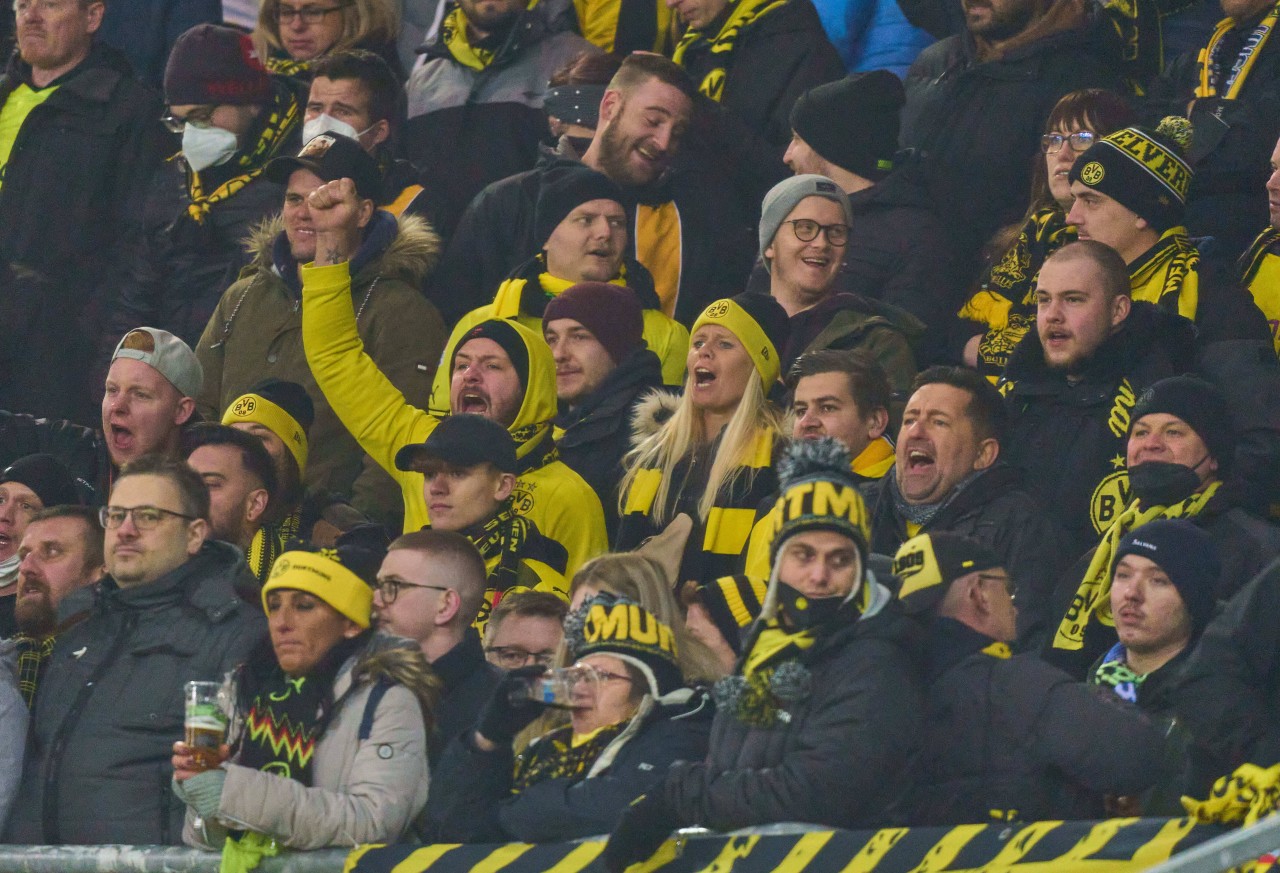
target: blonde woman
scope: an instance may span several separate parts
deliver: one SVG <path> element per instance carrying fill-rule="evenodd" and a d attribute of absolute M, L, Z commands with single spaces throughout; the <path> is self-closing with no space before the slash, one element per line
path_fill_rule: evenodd
<path fill-rule="evenodd" d="M 688 513 L 695 523 L 680 569 L 679 580 L 704 582 L 736 572 L 759 506 L 778 486 L 772 469 L 781 420 L 767 398 L 779 379 L 781 352 L 785 352 L 789 321 L 782 307 L 770 296 L 749 293 L 713 302 L 693 324 L 683 396 L 653 395 L 640 405 L 633 433 L 635 448 L 623 459 L 626 470 L 621 486 L 621 518 L 615 551 L 630 550 L 665 527 L 679 512 Z"/>
<path fill-rule="evenodd" d="M 395 49 L 395 42 L 399 29 L 398 14 L 390 0 L 263 0 L 252 36 L 260 57 L 272 72 L 289 75 L 305 75 L 311 63 L 319 57 L 355 48 L 366 49 L 382 56 L 403 81 L 404 77 Z"/>

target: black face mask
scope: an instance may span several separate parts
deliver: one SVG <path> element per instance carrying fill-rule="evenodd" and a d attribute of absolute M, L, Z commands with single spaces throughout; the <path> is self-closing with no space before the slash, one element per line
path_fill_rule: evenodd
<path fill-rule="evenodd" d="M 836 617 L 846 600 L 845 596 L 836 596 L 821 598 L 809 598 L 785 583 L 778 581 L 778 597 L 782 611 L 787 622 L 793 629 L 799 631 L 808 630 L 827 623 Z"/>
<path fill-rule="evenodd" d="M 1192 467 L 1164 461 L 1146 461 L 1128 470 L 1130 489 L 1145 507 L 1174 505 L 1191 496 L 1202 484 L 1195 470 L 1207 459 L 1207 455 Z"/>

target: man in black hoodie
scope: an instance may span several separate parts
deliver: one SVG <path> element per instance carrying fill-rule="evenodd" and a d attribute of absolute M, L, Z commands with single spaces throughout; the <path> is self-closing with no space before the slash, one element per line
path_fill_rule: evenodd
<path fill-rule="evenodd" d="M 1069 535 L 1075 555 L 1089 549 L 1129 501 L 1128 477 L 1124 462 L 1130 413 L 1142 392 L 1157 380 L 1189 371 L 1194 364 L 1194 329 L 1190 321 L 1149 303 L 1131 301 L 1126 265 L 1114 249 L 1095 241 L 1080 241 L 1064 247 L 1046 261 L 1037 280 L 1037 330 L 1026 335 L 1012 353 L 999 389 L 1007 398 L 1010 417 L 1009 437 L 1004 441 L 1004 460 L 1026 472 L 1027 491 L 1040 500 Z"/>

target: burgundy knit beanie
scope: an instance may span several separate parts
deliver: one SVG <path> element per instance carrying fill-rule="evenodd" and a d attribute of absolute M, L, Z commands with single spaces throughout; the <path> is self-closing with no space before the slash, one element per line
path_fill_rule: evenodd
<path fill-rule="evenodd" d="M 552 320 L 569 318 L 577 321 L 590 331 L 606 350 L 616 365 L 636 349 L 643 346 L 643 320 L 642 309 L 634 293 L 624 286 L 600 282 L 581 282 L 570 287 L 547 303 L 543 316 L 544 329 Z"/>
<path fill-rule="evenodd" d="M 164 80 L 165 101 L 170 105 L 243 105 L 264 104 L 270 101 L 273 92 L 269 73 L 258 56 L 249 36 L 233 29 L 211 24 L 200 24 L 184 32 L 175 42 L 167 63 Z"/>

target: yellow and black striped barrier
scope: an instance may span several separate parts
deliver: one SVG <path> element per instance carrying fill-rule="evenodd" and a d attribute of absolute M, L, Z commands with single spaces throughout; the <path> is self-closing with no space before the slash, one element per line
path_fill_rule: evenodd
<path fill-rule="evenodd" d="M 1148 869 L 1176 854 L 1228 832 L 1222 826 L 1197 824 L 1188 819 L 1114 819 L 1096 822 L 1045 822 L 956 826 L 951 828 L 898 828 L 875 831 L 815 831 L 787 834 L 700 835 L 669 840 L 649 862 L 633 867 L 631 873 L 709 871 L 740 873 L 775 871 L 782 873 L 1019 873 L 1126 873 Z M 598 859 L 604 847 L 603 838 L 579 842 L 540 844 L 393 846 L 360 847 L 349 855 L 343 873 L 452 873 L 459 870 L 492 873 L 569 873 L 604 870 Z"/>

